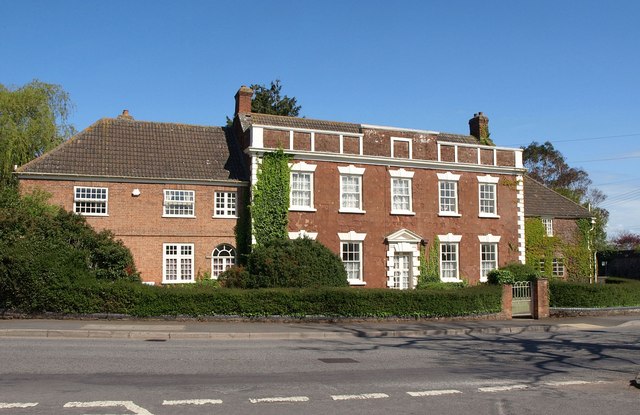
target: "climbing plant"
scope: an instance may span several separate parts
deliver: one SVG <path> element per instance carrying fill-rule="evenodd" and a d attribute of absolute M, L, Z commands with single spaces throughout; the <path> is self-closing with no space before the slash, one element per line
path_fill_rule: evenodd
<path fill-rule="evenodd" d="M 290 170 L 288 164 L 290 156 L 284 153 L 281 148 L 273 152 L 265 153 L 257 174 L 257 181 L 252 190 L 253 194 L 253 199 L 250 209 L 253 227 L 253 233 L 256 244 L 261 245 L 273 240 L 287 238 L 289 198 L 290 188 Z"/>
<path fill-rule="evenodd" d="M 553 258 L 564 258 L 565 275 L 568 280 L 575 281 L 588 282 L 591 274 L 592 264 L 589 248 L 590 222 L 586 219 L 581 219 L 577 221 L 578 228 L 572 242 L 567 243 L 555 236 L 547 236 L 541 218 L 527 218 L 525 222 L 526 248 L 526 263 L 536 267 L 541 266 L 542 273 L 547 276 L 553 276 Z"/>
<path fill-rule="evenodd" d="M 419 259 L 420 261 L 420 273 L 418 281 L 418 288 L 423 288 L 426 284 L 440 281 L 439 256 L 439 239 L 436 235 L 427 254 L 425 247 L 422 246 Z"/>

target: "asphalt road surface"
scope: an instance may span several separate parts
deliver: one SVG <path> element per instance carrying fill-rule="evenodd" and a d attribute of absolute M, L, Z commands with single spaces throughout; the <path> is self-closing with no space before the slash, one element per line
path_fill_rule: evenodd
<path fill-rule="evenodd" d="M 615 328 L 591 328 L 544 333 L 408 338 L 351 338 L 327 340 L 180 340 L 0 338 L 0 414 L 335 414 L 581 414 L 640 414 L 640 389 L 630 385 L 640 371 L 640 325 L 636 320 Z"/>

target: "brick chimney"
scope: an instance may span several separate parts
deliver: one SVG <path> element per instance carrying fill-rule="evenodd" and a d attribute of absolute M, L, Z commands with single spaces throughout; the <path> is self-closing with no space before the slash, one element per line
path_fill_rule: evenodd
<path fill-rule="evenodd" d="M 122 111 L 122 114 L 117 117 L 118 119 L 133 120 L 135 119 L 130 115 L 128 110 L 126 109 Z"/>
<path fill-rule="evenodd" d="M 481 112 L 475 113 L 473 118 L 469 120 L 470 135 L 471 135 L 480 140 L 483 138 L 488 138 L 489 134 L 489 130 L 488 125 L 489 119 Z"/>
<path fill-rule="evenodd" d="M 243 85 L 238 91 L 235 96 L 235 100 L 236 104 L 235 109 L 235 114 L 242 113 L 251 113 L 251 101 L 253 93 L 252 89 L 248 87 Z"/>

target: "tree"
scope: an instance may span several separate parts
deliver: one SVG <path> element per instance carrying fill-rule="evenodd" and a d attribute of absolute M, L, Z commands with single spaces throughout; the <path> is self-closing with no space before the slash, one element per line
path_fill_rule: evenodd
<path fill-rule="evenodd" d="M 73 106 L 67 93 L 58 85 L 48 84 L 35 80 L 23 86 L 12 89 L 0 84 L 0 187 L 16 184 L 12 174 L 15 165 L 22 165 L 37 157 L 61 143 L 75 133 L 75 129 L 68 122 L 68 117 Z"/>
<path fill-rule="evenodd" d="M 523 148 L 524 167 L 528 170 L 529 176 L 577 203 L 590 208 L 596 220 L 594 231 L 592 236 L 594 245 L 597 250 L 602 250 L 606 245 L 606 225 L 608 220 L 609 212 L 605 209 L 597 207 L 607 198 L 603 192 L 595 188 L 590 187 L 592 183 L 587 172 L 583 169 L 570 167 L 561 152 L 548 141 L 542 144 L 535 141 Z"/>
<path fill-rule="evenodd" d="M 253 84 L 250 87 L 254 92 L 252 99 L 252 112 L 266 114 L 289 116 L 297 117 L 302 106 L 297 105 L 297 101 L 295 97 L 281 96 L 281 92 L 282 86 L 277 78 L 274 82 L 273 80 L 268 88 L 264 85 Z"/>
<path fill-rule="evenodd" d="M 640 235 L 629 231 L 621 231 L 612 241 L 616 248 L 620 250 L 632 250 L 637 249 L 640 245 Z"/>

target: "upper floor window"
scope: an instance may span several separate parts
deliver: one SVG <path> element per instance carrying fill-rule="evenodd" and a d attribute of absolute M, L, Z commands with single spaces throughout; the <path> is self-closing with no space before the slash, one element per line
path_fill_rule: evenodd
<path fill-rule="evenodd" d="M 438 173 L 439 183 L 439 216 L 460 216 L 458 209 L 458 183 L 460 176 L 448 172 L 446 173 Z"/>
<path fill-rule="evenodd" d="M 195 217 L 195 212 L 194 206 L 195 204 L 195 191 L 185 190 L 164 190 L 164 216 L 171 217 Z"/>
<path fill-rule="evenodd" d="M 391 182 L 391 207 L 392 205 L 391 214 L 414 214 L 412 207 L 412 179 L 415 172 L 410 172 L 403 169 L 398 170 L 390 170 Z"/>
<path fill-rule="evenodd" d="M 181 283 L 194 281 L 194 244 L 173 244 L 165 243 L 163 246 L 163 283 Z"/>
<path fill-rule="evenodd" d="M 291 166 L 291 178 L 290 182 L 291 186 L 290 195 L 290 210 L 315 211 L 314 206 L 314 172 L 316 168 L 316 165 L 311 165 L 301 162 Z"/>
<path fill-rule="evenodd" d="M 552 263 L 552 275 L 555 277 L 564 277 L 565 270 L 564 263 L 564 258 L 553 258 Z"/>
<path fill-rule="evenodd" d="M 544 227 L 546 236 L 551 237 L 553 236 L 553 219 L 551 218 L 542 218 L 542 223 Z"/>
<path fill-rule="evenodd" d="M 500 178 L 487 175 L 477 177 L 479 184 L 479 217 L 491 217 L 495 218 L 499 217 L 497 214 L 497 183 Z"/>
<path fill-rule="evenodd" d="M 355 213 L 364 213 L 362 197 L 362 179 L 365 169 L 351 165 L 347 167 L 338 167 L 340 174 L 340 212 Z"/>
<path fill-rule="evenodd" d="M 89 216 L 107 216 L 108 190 L 107 188 L 93 187 L 86 187 L 74 186 L 74 213 Z"/>
<path fill-rule="evenodd" d="M 227 269 L 235 264 L 235 249 L 230 245 L 226 244 L 222 244 L 215 248 L 212 253 L 212 268 L 211 275 L 213 279 L 217 279 L 221 273 L 227 270 Z"/>
<path fill-rule="evenodd" d="M 214 216 L 219 217 L 236 217 L 236 210 L 237 192 L 215 192 L 215 203 Z"/>

